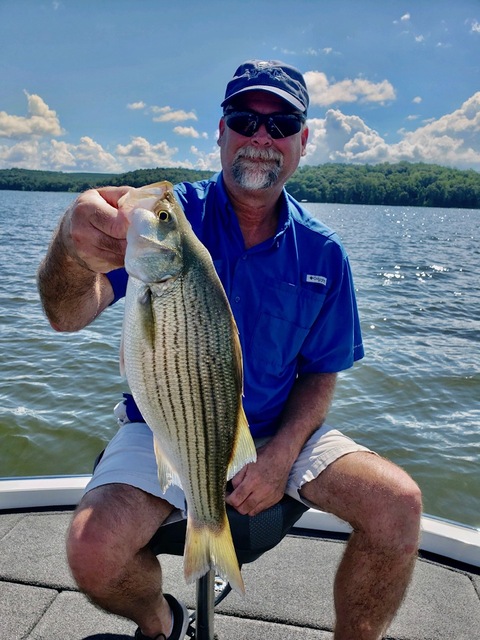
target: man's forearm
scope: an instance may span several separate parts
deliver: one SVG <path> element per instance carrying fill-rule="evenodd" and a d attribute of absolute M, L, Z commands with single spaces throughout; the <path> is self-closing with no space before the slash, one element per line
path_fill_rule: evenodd
<path fill-rule="evenodd" d="M 47 253 L 38 270 L 38 288 L 45 313 L 53 328 L 59 331 L 73 331 L 81 329 L 95 319 L 99 314 L 111 301 L 111 295 L 108 281 L 104 275 L 91 271 L 69 255 L 62 238 L 62 226 L 61 224 L 54 237 Z"/>
<path fill-rule="evenodd" d="M 297 458 L 304 444 L 313 432 L 322 425 L 326 418 L 333 399 L 337 375 L 336 373 L 320 373 L 318 374 L 309 374 L 298 378 L 291 392 L 281 417 L 279 429 L 276 434 L 267 445 L 273 455 L 274 451 L 284 458 L 283 463 L 291 466 Z"/>
<path fill-rule="evenodd" d="M 305 443 L 313 432 L 322 425 L 327 415 L 333 396 L 336 378 L 336 373 L 310 374 L 298 378 L 291 392 L 280 421 L 277 433 L 257 450 L 257 461 L 244 467 L 232 480 L 233 490 L 227 497 L 227 502 L 237 509 L 240 513 L 254 515 L 278 502 L 284 494 L 290 471 Z"/>

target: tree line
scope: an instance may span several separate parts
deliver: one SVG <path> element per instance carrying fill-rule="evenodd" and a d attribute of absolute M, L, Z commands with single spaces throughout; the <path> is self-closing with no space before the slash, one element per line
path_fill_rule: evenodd
<path fill-rule="evenodd" d="M 0 190 L 45 191 L 56 191 L 77 193 L 92 188 L 98 188 L 104 186 L 119 186 L 126 185 L 138 187 L 155 182 L 166 180 L 175 183 L 186 181 L 192 182 L 210 177 L 214 173 L 210 171 L 200 171 L 178 168 L 167 168 L 145 169 L 119 174 L 91 173 L 67 173 L 56 171 L 47 171 L 13 168 L 11 169 L 0 170 Z"/>
<path fill-rule="evenodd" d="M 437 207 L 480 208 L 480 173 L 473 170 L 459 170 L 431 164 L 402 162 L 395 164 L 385 163 L 374 165 L 329 164 L 300 167 L 288 182 L 288 190 L 296 199 L 317 202 L 357 204 L 418 206 Z"/>
<path fill-rule="evenodd" d="M 461 170 L 429 164 L 401 162 L 396 164 L 359 165 L 331 163 L 315 166 L 301 166 L 287 183 L 287 189 L 297 200 L 309 202 L 386 205 L 480 208 L 480 173 L 473 170 Z M 136 187 L 166 179 L 173 183 L 188 181 L 192 182 L 210 177 L 213 172 L 178 168 L 142 169 L 120 174 L 69 173 L 12 168 L 0 171 L 0 190 L 55 191 L 78 192 L 107 185 L 128 185 Z"/>

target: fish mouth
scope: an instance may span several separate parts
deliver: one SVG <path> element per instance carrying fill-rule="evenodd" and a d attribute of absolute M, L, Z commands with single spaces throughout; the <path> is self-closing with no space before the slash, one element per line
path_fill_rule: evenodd
<path fill-rule="evenodd" d="M 163 242 L 161 242 L 157 239 L 150 236 L 143 235 L 139 235 L 136 240 L 136 250 L 141 250 L 144 256 L 151 256 L 156 254 L 160 254 L 164 257 L 169 254 L 173 256 L 180 256 L 178 249 Z"/>
<path fill-rule="evenodd" d="M 159 279 L 156 284 L 164 285 L 168 283 L 172 283 L 177 280 L 178 276 L 178 274 L 172 273 L 170 274 L 166 274 Z"/>
<path fill-rule="evenodd" d="M 156 250 L 174 252 L 174 248 L 167 245 L 161 242 L 157 239 L 151 236 L 141 234 L 137 236 L 137 242 L 143 246 L 155 245 Z"/>

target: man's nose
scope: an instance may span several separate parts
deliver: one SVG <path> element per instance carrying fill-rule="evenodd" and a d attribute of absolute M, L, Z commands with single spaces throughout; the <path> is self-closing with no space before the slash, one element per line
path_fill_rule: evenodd
<path fill-rule="evenodd" d="M 272 139 L 270 135 L 267 131 L 266 127 L 264 123 L 262 123 L 259 128 L 252 137 L 252 143 L 253 143 L 259 146 L 270 146 L 272 143 Z"/>

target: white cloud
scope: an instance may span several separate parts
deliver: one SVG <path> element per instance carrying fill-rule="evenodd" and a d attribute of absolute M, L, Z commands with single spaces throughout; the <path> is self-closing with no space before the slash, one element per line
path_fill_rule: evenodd
<path fill-rule="evenodd" d="M 434 163 L 461 168 L 471 168 L 480 169 L 480 91 L 469 99 L 456 111 L 424 125 L 413 131 L 402 131 L 402 140 L 397 143 L 389 144 L 374 130 L 367 126 L 360 117 L 344 115 L 340 110 L 328 109 L 324 119 L 309 119 L 310 137 L 304 164 L 316 164 L 326 162 L 335 162 L 376 163 L 385 161 L 392 162 L 406 161 Z"/>
<path fill-rule="evenodd" d="M 416 104 L 418 104 L 422 102 L 422 98 L 419 96 L 415 96 L 417 97 L 413 98 L 412 102 Z"/>
<path fill-rule="evenodd" d="M 173 132 L 181 136 L 190 137 L 198 139 L 199 138 L 208 139 L 208 135 L 206 132 L 200 133 L 193 127 L 175 126 Z"/>
<path fill-rule="evenodd" d="M 131 110 L 141 110 L 145 109 L 147 105 L 143 101 L 140 101 L 136 102 L 127 104 L 127 108 Z"/>
<path fill-rule="evenodd" d="M 5 111 L 0 111 L 0 137 L 18 139 L 34 136 L 61 136 L 64 132 L 59 121 L 58 117 L 55 111 L 50 109 L 40 96 L 26 92 L 28 104 L 28 111 L 29 115 L 27 117 L 7 114 Z"/>
<path fill-rule="evenodd" d="M 77 162 L 75 152 L 76 150 L 75 145 L 69 144 L 63 141 L 52 140 L 50 143 L 50 148 L 45 147 L 45 151 L 43 154 L 44 159 L 47 159 L 47 167 L 53 170 L 74 170 L 77 166 Z M 101 172 L 106 171 L 102 166 Z"/>
<path fill-rule="evenodd" d="M 103 149 L 101 145 L 86 135 L 81 138 L 79 144 L 73 144 L 55 140 L 41 141 L 37 139 L 25 140 L 10 146 L 0 146 L 0 167 L 6 168 L 11 167 L 29 168 L 49 170 L 63 170 L 89 172 L 118 172 L 122 170 L 121 165 L 114 156 Z"/>
<path fill-rule="evenodd" d="M 180 122 L 188 120 L 193 120 L 197 121 L 198 119 L 194 111 L 186 111 L 181 109 L 175 110 L 169 106 L 148 106 L 144 101 L 139 101 L 127 104 L 127 108 L 131 110 L 142 110 L 149 114 L 153 114 L 152 120 L 155 122 Z"/>
<path fill-rule="evenodd" d="M 348 162 L 347 158 L 359 155 L 370 149 L 379 148 L 384 142 L 377 132 L 371 129 L 357 116 L 346 116 L 340 110 L 329 109 L 326 114 L 324 119 L 309 119 L 308 124 L 310 131 L 310 136 L 304 160 L 305 164 L 318 164 L 328 162 Z"/>
<path fill-rule="evenodd" d="M 310 135 L 305 158 L 301 161 L 307 164 L 330 162 L 376 163 L 381 162 L 420 161 L 480 170 L 480 91 L 462 104 L 458 109 L 435 120 L 425 120 L 414 130 L 400 129 L 397 143 L 390 143 L 378 132 L 357 115 L 347 115 L 337 108 L 329 108 L 323 118 L 309 118 Z M 29 116 L 24 118 L 3 114 L 0 118 L 1 130 L 9 133 L 0 144 L 0 168 L 16 167 L 73 171 L 118 172 L 134 169 L 160 166 L 196 168 L 215 171 L 220 168 L 219 148 L 216 144 L 207 150 L 198 143 L 180 156 L 178 148 L 164 141 L 153 143 L 143 137 L 135 137 L 125 144 L 118 144 L 108 149 L 89 136 L 83 136 L 76 142 L 68 142 L 55 139 L 62 131 L 57 116 L 40 97 L 27 95 L 29 102 Z M 207 133 L 200 133 L 193 127 L 179 125 L 173 129 L 178 135 L 203 140 L 208 138 Z M 323 81 L 331 99 L 334 90 L 345 97 L 350 95 L 345 88 L 329 84 L 324 76 L 316 73 L 314 81 Z M 159 116 L 174 113 L 170 107 L 157 107 Z M 405 117 L 414 126 L 414 114 Z M 378 91 L 378 87 L 363 80 L 371 86 L 372 91 Z M 359 90 L 359 85 L 354 85 L 348 91 Z M 417 96 L 412 102 L 419 104 L 422 100 Z M 364 86 L 362 93 L 356 95 L 369 95 Z"/>
<path fill-rule="evenodd" d="M 386 80 L 376 83 L 361 78 L 357 78 L 353 80 L 349 79 L 331 83 L 323 72 L 313 71 L 308 71 L 304 75 L 307 86 L 309 91 L 311 104 L 319 106 L 329 106 L 343 102 L 360 102 L 365 103 L 369 102 L 380 103 L 387 101 L 394 100 L 396 96 L 393 86 Z"/>
<path fill-rule="evenodd" d="M 18 167 L 21 168 L 39 168 L 39 162 L 40 154 L 38 141 L 23 141 L 10 146 L 4 145 L 0 145 L 0 168 Z"/>
<path fill-rule="evenodd" d="M 408 148 L 413 149 L 416 154 L 421 154 L 426 162 L 437 162 L 464 168 L 469 167 L 480 168 L 480 91 L 470 98 L 457 110 L 406 134 L 404 140 L 400 144 L 402 149 Z"/>
<path fill-rule="evenodd" d="M 404 14 L 401 18 L 401 21 L 403 21 L 405 22 L 410 20 L 411 16 L 409 13 Z"/>
<path fill-rule="evenodd" d="M 68 145 L 67 150 L 71 150 L 72 154 L 75 158 L 76 164 L 75 163 L 76 170 L 88 171 L 113 172 L 120 170 L 120 164 L 114 156 L 108 152 L 98 143 L 88 136 L 83 136 L 78 145 Z"/>
<path fill-rule="evenodd" d="M 171 147 L 164 141 L 154 144 L 151 143 L 143 137 L 135 137 L 126 145 L 117 145 L 115 152 L 122 165 L 127 168 L 144 168 L 160 166 L 164 167 L 181 166 L 185 166 L 174 157 L 179 150 L 175 147 Z"/>
<path fill-rule="evenodd" d="M 220 150 L 217 144 L 212 148 L 210 152 L 205 152 L 198 150 L 198 148 L 192 145 L 190 148 L 191 153 L 196 159 L 194 167 L 199 170 L 212 171 L 219 171 L 221 167 L 220 156 Z"/>
<path fill-rule="evenodd" d="M 196 120 L 198 119 L 196 115 L 192 110 L 188 112 L 184 110 L 174 110 L 168 106 L 163 107 L 151 107 L 151 112 L 155 114 L 161 114 L 153 117 L 153 122 L 181 122 L 187 120 Z"/>
<path fill-rule="evenodd" d="M 478 20 L 473 20 L 471 26 L 471 32 L 474 33 L 479 33 L 480 35 L 480 22 L 476 21 Z"/>

